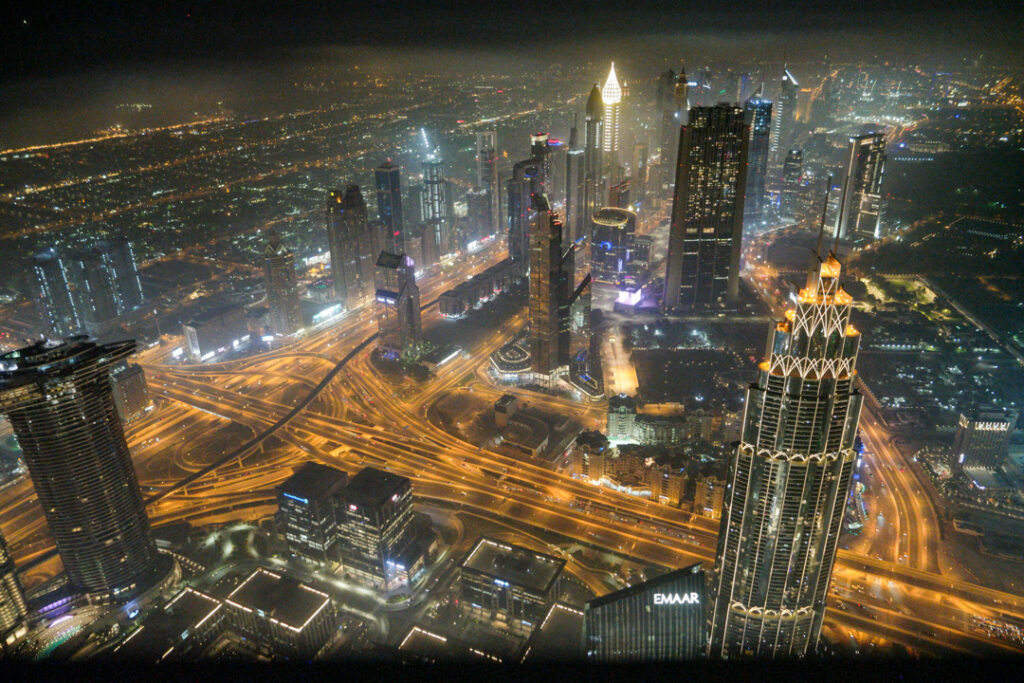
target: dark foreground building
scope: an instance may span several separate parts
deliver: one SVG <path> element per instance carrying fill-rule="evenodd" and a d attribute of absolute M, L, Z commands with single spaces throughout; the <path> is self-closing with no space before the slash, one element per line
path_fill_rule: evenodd
<path fill-rule="evenodd" d="M 707 637 L 705 573 L 699 563 L 651 580 L 592 600 L 585 606 L 582 644 L 584 657 L 591 662 L 641 662 L 687 660 L 704 657 Z"/>

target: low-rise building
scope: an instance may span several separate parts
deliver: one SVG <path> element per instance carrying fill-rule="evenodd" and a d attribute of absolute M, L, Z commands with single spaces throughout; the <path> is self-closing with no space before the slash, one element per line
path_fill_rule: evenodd
<path fill-rule="evenodd" d="M 222 631 L 226 613 L 222 602 L 207 594 L 187 586 L 179 592 L 162 608 L 147 616 L 145 620 L 114 652 L 115 658 L 150 663 L 173 661 L 195 661 Z"/>

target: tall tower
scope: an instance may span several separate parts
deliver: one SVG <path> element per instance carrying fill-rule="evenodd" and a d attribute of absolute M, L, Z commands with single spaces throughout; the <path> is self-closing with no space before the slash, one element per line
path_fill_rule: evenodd
<path fill-rule="evenodd" d="M 537 194 L 533 205 L 534 217 L 529 237 L 530 253 L 529 298 L 530 341 L 532 369 L 535 374 L 549 377 L 560 368 L 562 327 L 565 328 L 565 355 L 568 356 L 568 296 L 565 291 L 569 285 L 562 266 L 562 223 L 550 209 L 546 197 Z M 563 314 L 566 319 L 562 325 Z"/>
<path fill-rule="evenodd" d="M 531 158 L 537 165 L 539 173 L 539 178 L 543 192 L 551 197 L 553 176 L 552 171 L 551 151 L 548 146 L 549 136 L 546 132 L 537 132 L 530 135 L 531 145 Z"/>
<path fill-rule="evenodd" d="M 781 162 L 781 155 L 786 153 L 793 143 L 795 119 L 799 88 L 799 84 L 789 71 L 788 67 L 784 67 L 780 88 L 780 94 L 775 111 L 776 126 L 772 134 L 770 151 L 775 164 Z"/>
<path fill-rule="evenodd" d="M 131 246 L 126 240 L 100 241 L 88 248 L 78 250 L 70 254 L 64 261 L 74 286 L 75 307 L 87 330 L 94 334 L 101 334 L 111 321 L 141 305 L 143 298 L 142 291 Z"/>
<path fill-rule="evenodd" d="M 59 338 L 75 334 L 83 330 L 83 325 L 73 299 L 67 271 L 62 260 L 52 247 L 34 255 L 32 264 L 36 282 L 36 303 L 40 317 L 44 324 L 46 335 Z"/>
<path fill-rule="evenodd" d="M 384 249 L 401 254 L 404 250 L 404 225 L 401 194 L 401 168 L 388 161 L 375 169 L 375 179 L 377 198 L 378 219 L 384 225 Z"/>
<path fill-rule="evenodd" d="M 604 195 L 602 179 L 602 151 L 604 135 L 604 106 L 600 89 L 595 83 L 590 93 L 586 106 L 584 150 L 585 161 L 584 214 L 580 223 L 587 228 L 594 213 L 604 204 Z"/>
<path fill-rule="evenodd" d="M 746 100 L 744 111 L 750 126 L 749 161 L 744 208 L 744 223 L 748 234 L 765 219 L 766 196 L 765 184 L 770 146 L 770 137 L 773 102 L 758 96 Z"/>
<path fill-rule="evenodd" d="M 603 116 L 604 128 L 604 134 L 602 142 L 602 150 L 605 156 L 605 162 L 612 171 L 619 162 L 622 91 L 615 72 L 613 62 L 609 74 L 601 91 L 601 99 L 604 110 Z"/>
<path fill-rule="evenodd" d="M 498 234 L 500 230 L 500 220 L 499 197 L 496 142 L 496 130 L 478 132 L 476 137 L 477 149 L 477 186 L 488 193 L 490 210 L 489 221 L 484 231 L 485 234 Z"/>
<path fill-rule="evenodd" d="M 569 240 L 574 242 L 584 234 L 585 229 L 583 223 L 585 215 L 584 199 L 585 193 L 585 151 L 582 145 L 578 129 L 578 113 L 574 118 L 569 140 L 569 147 L 567 155 L 565 187 L 566 191 L 565 207 L 566 225 Z"/>
<path fill-rule="evenodd" d="M 512 176 L 507 183 L 507 193 L 508 251 L 510 259 L 521 264 L 521 274 L 525 274 L 530 259 L 529 248 L 529 240 L 530 226 L 533 219 L 533 205 L 535 196 L 540 196 L 543 192 L 537 161 L 531 159 L 518 162 L 513 166 Z"/>
<path fill-rule="evenodd" d="M 118 599 L 128 597 L 147 587 L 157 569 L 158 557 L 120 418 L 116 412 L 109 376 L 111 367 L 127 358 L 136 349 L 133 340 L 99 345 L 76 336 L 63 343 L 44 342 L 0 355 L 0 411 L 7 416 L 17 437 L 49 527 L 71 585 L 86 593 Z"/>
<path fill-rule="evenodd" d="M 294 256 L 281 242 L 279 234 L 271 229 L 268 233 L 268 243 L 263 256 L 264 279 L 269 312 L 269 323 L 272 333 L 276 335 L 290 335 L 302 328 L 302 322 L 298 286 L 295 271 Z"/>
<path fill-rule="evenodd" d="M 373 272 L 374 254 L 373 235 L 367 219 L 366 205 L 358 185 L 349 184 L 344 192 L 332 191 L 329 195 L 327 209 L 328 242 L 330 249 L 335 298 L 349 309 L 353 310 L 365 304 L 373 295 Z"/>
<path fill-rule="evenodd" d="M 880 190 L 886 157 L 884 135 L 876 133 L 870 133 L 851 138 L 845 171 L 839 210 L 833 232 L 841 239 L 849 239 L 854 237 L 881 238 L 882 199 Z"/>
<path fill-rule="evenodd" d="M 663 302 L 666 309 L 691 308 L 737 304 L 742 232 L 743 206 L 747 170 L 749 127 L 744 121 L 743 110 L 735 106 L 721 104 L 713 107 L 693 107 L 690 111 L 688 124 L 681 128 Z"/>
<path fill-rule="evenodd" d="M 788 216 L 794 216 L 803 172 L 802 163 L 802 149 L 791 149 L 787 153 L 783 166 L 782 212 Z"/>
<path fill-rule="evenodd" d="M 447 255 L 455 250 L 456 246 L 452 229 L 452 217 L 449 210 L 449 205 L 447 187 L 442 160 L 434 152 L 423 162 L 424 190 L 422 197 L 423 204 L 421 210 L 423 221 L 431 231 L 440 256 Z"/>
<path fill-rule="evenodd" d="M 770 333 L 766 359 L 759 366 L 758 380 L 747 389 L 741 439 L 731 461 L 716 558 L 715 599 L 712 617 L 710 656 L 723 658 L 804 656 L 818 640 L 855 458 L 854 443 L 863 398 L 854 389 L 860 335 L 849 323 L 852 298 L 839 284 L 841 265 L 832 254 L 813 267 L 795 305 Z"/>
<path fill-rule="evenodd" d="M 0 654 L 8 647 L 14 644 L 25 631 L 24 620 L 29 611 L 22 586 L 19 579 L 15 565 L 6 545 L 4 538 L 0 534 Z"/>
<path fill-rule="evenodd" d="M 422 340 L 422 331 L 420 311 L 420 293 L 415 281 L 415 270 L 413 260 L 406 255 L 380 252 L 377 262 L 376 298 L 379 308 L 379 322 L 380 344 L 385 351 L 396 355 L 407 356 L 416 352 Z"/>

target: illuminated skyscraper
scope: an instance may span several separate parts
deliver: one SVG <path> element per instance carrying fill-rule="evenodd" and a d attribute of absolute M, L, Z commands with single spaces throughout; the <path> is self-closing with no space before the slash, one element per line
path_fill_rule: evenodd
<path fill-rule="evenodd" d="M 636 214 L 629 210 L 616 207 L 604 207 L 593 216 L 591 232 L 592 239 L 590 264 L 593 277 L 597 280 L 617 284 L 621 282 L 630 270 L 631 253 L 634 249 L 634 239 L 637 221 Z"/>
<path fill-rule="evenodd" d="M 454 239 L 452 222 L 453 218 L 450 212 L 450 204 L 442 160 L 435 154 L 431 154 L 423 163 L 424 188 L 421 211 L 424 223 L 430 228 L 440 256 L 444 256 L 456 250 L 457 246 Z"/>
<path fill-rule="evenodd" d="M 158 556 L 122 425 L 115 408 L 109 376 L 111 367 L 127 358 L 136 349 L 133 341 L 99 345 L 76 336 L 61 344 L 41 342 L 0 356 L 0 411 L 8 417 L 20 445 L 37 494 L 71 586 L 98 597 L 125 598 L 148 586 L 158 568 Z"/>
<path fill-rule="evenodd" d="M 500 210 L 497 163 L 498 159 L 496 148 L 496 130 L 478 132 L 476 137 L 477 147 L 477 186 L 488 193 L 490 207 L 489 222 L 483 234 L 498 234 L 500 230 Z"/>
<path fill-rule="evenodd" d="M 63 260 L 73 283 L 72 291 L 76 309 L 87 330 L 93 334 L 100 334 L 108 330 L 111 323 L 119 317 L 142 305 L 143 297 L 132 248 L 126 240 L 111 241 L 101 241 L 88 248 L 72 252 Z"/>
<path fill-rule="evenodd" d="M 372 229 L 368 222 L 366 205 L 358 185 L 349 184 L 344 192 L 332 191 L 328 197 L 327 214 L 328 240 L 330 250 L 335 298 L 349 310 L 358 308 L 372 299 L 373 287 L 374 242 Z"/>
<path fill-rule="evenodd" d="M 882 201 L 880 188 L 886 159 L 884 138 L 882 134 L 870 133 L 851 138 L 846 165 L 839 210 L 833 234 L 838 234 L 840 239 L 851 239 L 855 237 L 880 238 L 881 234 Z"/>
<path fill-rule="evenodd" d="M 302 319 L 299 301 L 299 294 L 293 254 L 282 244 L 279 234 L 271 229 L 268 233 L 268 243 L 264 252 L 263 265 L 267 302 L 269 310 L 268 320 L 271 331 L 276 335 L 290 335 L 302 328 Z"/>
<path fill-rule="evenodd" d="M 533 206 L 534 216 L 529 236 L 530 256 L 529 298 L 530 342 L 532 369 L 536 375 L 549 377 L 568 364 L 570 333 L 571 258 L 572 248 L 568 250 L 569 262 L 564 262 L 562 243 L 562 223 L 550 209 L 546 197 L 537 194 Z"/>
<path fill-rule="evenodd" d="M 508 251 L 510 259 L 521 264 L 521 274 L 525 274 L 530 258 L 528 241 L 533 212 L 533 197 L 543 193 L 538 165 L 534 159 L 517 162 L 513 167 L 512 176 L 507 183 L 507 195 Z"/>
<path fill-rule="evenodd" d="M 585 227 L 583 223 L 585 216 L 585 209 L 584 205 L 586 172 L 585 159 L 585 152 L 579 137 L 578 124 L 578 115 L 574 115 L 574 122 L 571 130 L 567 155 L 565 188 L 566 187 L 565 205 L 566 225 L 569 241 L 575 241 L 585 234 Z"/>
<path fill-rule="evenodd" d="M 415 268 L 412 259 L 405 255 L 381 252 L 377 261 L 376 299 L 379 307 L 379 336 L 381 348 L 392 354 L 406 356 L 416 353 L 422 341 L 422 331 L 420 309 L 420 293 L 415 281 Z"/>
<path fill-rule="evenodd" d="M 735 106 L 721 104 L 713 107 L 692 107 L 689 113 L 689 122 L 681 129 L 663 303 L 667 309 L 691 309 L 710 306 L 736 305 L 738 294 L 744 196 L 746 181 L 749 135 L 749 126 L 745 123 L 743 110 Z"/>
<path fill-rule="evenodd" d="M 375 175 L 377 198 L 378 218 L 384 226 L 384 244 L 382 249 L 398 253 L 404 252 L 404 226 L 401 193 L 401 168 L 394 165 L 389 160 L 375 169 Z"/>
<path fill-rule="evenodd" d="M 863 398 L 854 388 L 860 335 L 848 322 L 853 298 L 839 285 L 841 265 L 832 254 L 812 269 L 795 305 L 769 335 L 768 356 L 760 365 L 758 379 L 747 390 L 740 442 L 731 460 L 716 557 L 715 598 L 711 629 L 710 656 L 723 658 L 803 656 L 815 647 L 820 631 L 856 454 L 853 447 Z"/>
<path fill-rule="evenodd" d="M 771 155 L 776 165 L 782 162 L 781 156 L 793 145 L 794 131 L 799 85 L 793 75 L 788 71 L 788 67 L 784 67 L 784 72 L 781 80 L 780 95 L 775 107 L 774 114 L 776 124 L 771 136 Z"/>
<path fill-rule="evenodd" d="M 783 185 L 781 201 L 783 213 L 788 216 L 793 216 L 795 212 L 803 170 L 802 165 L 802 149 L 790 149 L 783 164 Z"/>
<path fill-rule="evenodd" d="M 54 248 L 33 255 L 33 262 L 36 284 L 36 304 L 48 336 L 58 338 L 78 333 L 84 329 L 73 299 L 67 272 L 63 262 Z"/>
<path fill-rule="evenodd" d="M 615 71 L 613 62 L 609 74 L 601 91 L 601 101 L 603 105 L 603 129 L 602 150 L 604 157 L 605 164 L 613 171 L 619 162 L 622 92 Z"/>
<path fill-rule="evenodd" d="M 749 160 L 744 207 L 744 223 L 748 233 L 766 219 L 765 210 L 767 203 L 766 199 L 765 184 L 769 155 L 772 112 L 772 101 L 759 97 L 746 100 L 744 111 L 750 126 Z"/>
<path fill-rule="evenodd" d="M 595 83 L 590 93 L 586 107 L 584 150 L 585 160 L 584 214 L 581 223 L 584 227 L 588 227 L 592 216 L 604 203 L 602 153 L 604 134 L 604 106 L 600 89 Z"/>
<path fill-rule="evenodd" d="M 953 445 L 953 454 L 956 465 L 966 468 L 980 468 L 993 471 L 999 469 L 1008 457 L 1010 440 L 1018 415 L 1012 411 L 986 405 L 971 413 L 961 413 Z"/>
<path fill-rule="evenodd" d="M 14 645 L 27 631 L 24 621 L 29 611 L 27 603 L 15 565 L 6 545 L 4 538 L 0 534 L 0 655 L 5 649 Z"/>
<path fill-rule="evenodd" d="M 553 180 L 552 168 L 550 154 L 550 150 L 548 146 L 549 135 L 543 132 L 539 132 L 530 135 L 531 145 L 531 158 L 536 164 L 538 169 L 541 186 L 541 191 L 550 196 L 552 189 L 551 185 Z"/>

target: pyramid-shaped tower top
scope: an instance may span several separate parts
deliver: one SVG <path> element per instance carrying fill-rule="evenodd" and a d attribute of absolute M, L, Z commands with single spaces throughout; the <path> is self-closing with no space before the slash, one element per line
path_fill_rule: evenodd
<path fill-rule="evenodd" d="M 615 72 L 614 66 L 614 62 L 612 62 L 609 74 L 601 93 L 602 98 L 605 104 L 616 104 L 621 102 L 622 96 L 622 91 Z"/>
<path fill-rule="evenodd" d="M 590 120 L 601 119 L 604 105 L 602 98 L 601 91 L 596 83 L 592 89 L 589 96 L 586 107 L 587 116 Z"/>

